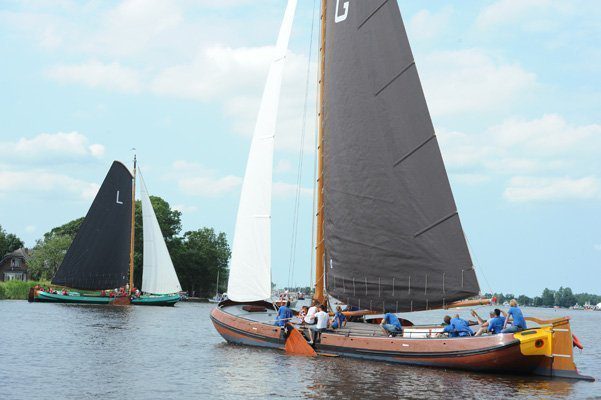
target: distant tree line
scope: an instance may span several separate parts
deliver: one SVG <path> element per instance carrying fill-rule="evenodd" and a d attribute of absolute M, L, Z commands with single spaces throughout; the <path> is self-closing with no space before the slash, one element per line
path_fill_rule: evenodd
<path fill-rule="evenodd" d="M 169 203 L 160 197 L 149 196 L 183 290 L 193 292 L 197 295 L 206 296 L 214 294 L 218 271 L 220 278 L 219 291 L 223 293 L 228 275 L 228 264 L 231 253 L 225 233 L 217 233 L 211 228 L 203 228 L 181 234 L 181 212 L 170 207 Z M 51 280 L 61 263 L 84 218 L 82 217 L 52 229 L 37 241 L 28 264 L 31 279 Z M 143 231 L 141 203 L 138 199 L 136 203 L 135 218 L 134 266 L 134 285 L 141 288 L 143 256 Z"/>
<path fill-rule="evenodd" d="M 587 303 L 594 305 L 601 303 L 601 295 L 598 295 L 586 293 L 580 293 L 574 294 L 571 288 L 567 287 L 561 287 L 557 290 L 552 290 L 545 288 L 540 296 L 536 296 L 532 298 L 525 295 L 514 296 L 514 294 L 492 293 L 485 294 L 485 297 L 491 298 L 496 297 L 498 303 L 503 303 L 514 298 L 518 301 L 519 304 L 528 306 L 547 307 L 552 307 L 556 306 L 563 307 L 570 307 L 576 305 L 576 304 L 583 305 Z"/>

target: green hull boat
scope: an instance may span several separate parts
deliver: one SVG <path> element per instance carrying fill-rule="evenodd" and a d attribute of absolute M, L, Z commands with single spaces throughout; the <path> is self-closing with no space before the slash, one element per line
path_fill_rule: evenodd
<path fill-rule="evenodd" d="M 120 300 L 116 303 L 121 303 L 123 298 L 118 298 L 105 296 L 83 295 L 76 293 L 71 293 L 66 295 L 60 294 L 56 294 L 40 291 L 36 291 L 33 297 L 34 302 L 68 303 L 89 304 L 110 304 L 114 303 L 116 299 Z"/>
<path fill-rule="evenodd" d="M 63 303 L 83 304 L 112 305 L 126 305 L 130 304 L 134 305 L 153 306 L 174 306 L 182 297 L 178 294 L 156 295 L 143 295 L 132 300 L 127 297 L 113 297 L 93 295 L 88 295 L 72 292 L 66 295 L 50 293 L 38 290 L 34 292 L 32 297 L 30 297 L 31 301 L 36 302 Z"/>
<path fill-rule="evenodd" d="M 182 299 L 179 294 L 169 294 L 167 295 L 143 295 L 138 298 L 133 298 L 130 303 L 134 305 L 149 306 L 173 306 Z"/>

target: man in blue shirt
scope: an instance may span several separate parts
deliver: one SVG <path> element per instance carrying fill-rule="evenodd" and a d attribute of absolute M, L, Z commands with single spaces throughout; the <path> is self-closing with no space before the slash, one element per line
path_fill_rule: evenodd
<path fill-rule="evenodd" d="M 282 306 L 278 309 L 278 315 L 277 317 L 274 325 L 278 326 L 283 327 L 288 323 L 293 316 L 293 314 L 289 307 L 290 307 L 290 302 L 288 301 L 287 300 L 286 305 Z"/>
<path fill-rule="evenodd" d="M 518 306 L 517 300 L 513 298 L 510 302 L 510 308 L 507 313 L 504 313 L 506 317 L 504 324 L 503 329 L 500 333 L 514 333 L 519 332 L 527 328 L 526 322 L 524 318 L 521 310 Z M 512 326 L 507 326 L 510 318 L 512 319 Z"/>
<path fill-rule="evenodd" d="M 380 324 L 385 333 L 390 337 L 394 337 L 397 335 L 402 335 L 402 327 L 400 322 L 398 318 L 395 314 L 391 313 L 386 313 L 383 318 L 381 324 Z"/>
<path fill-rule="evenodd" d="M 344 314 L 343 315 L 341 306 L 337 306 L 333 321 L 331 325 L 332 330 L 333 329 L 338 329 L 343 327 L 346 326 L 346 318 Z"/>
<path fill-rule="evenodd" d="M 501 310 L 496 309 L 490 312 L 490 320 L 486 321 L 479 317 L 476 311 L 472 310 L 472 315 L 476 317 L 481 327 L 476 333 L 475 336 L 479 336 L 485 333 L 496 334 L 500 333 L 503 328 L 505 318 L 501 316 Z"/>
<path fill-rule="evenodd" d="M 457 313 L 452 319 L 448 315 L 444 317 L 444 321 L 447 325 L 443 328 L 443 332 L 439 336 L 446 333 L 451 337 L 462 337 L 473 336 L 474 334 L 470 327 L 468 322 L 460 318 Z"/>

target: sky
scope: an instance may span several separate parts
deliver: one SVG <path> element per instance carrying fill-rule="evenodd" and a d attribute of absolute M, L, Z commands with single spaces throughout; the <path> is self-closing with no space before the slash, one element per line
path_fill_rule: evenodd
<path fill-rule="evenodd" d="M 286 4 L 285 0 L 1 0 L 0 11 L 0 226 L 17 235 L 30 247 L 48 230 L 85 214 L 113 159 L 131 165 L 134 147 L 149 190 L 182 212 L 183 231 L 209 226 L 226 233 L 231 241 L 250 140 L 270 59 Z M 601 10 L 595 2 L 547 0 L 425 1 L 399 0 L 400 6 L 482 290 L 538 295 L 545 287 L 569 286 L 577 292 L 601 292 Z M 274 168 L 272 264 L 275 284 L 308 285 L 311 279 L 312 220 L 314 168 L 317 23 L 313 0 L 299 0 L 286 66 L 278 122 Z M 296 241 L 293 234 L 294 220 L 298 219 Z M 294 204 L 298 192 L 298 213 Z"/>

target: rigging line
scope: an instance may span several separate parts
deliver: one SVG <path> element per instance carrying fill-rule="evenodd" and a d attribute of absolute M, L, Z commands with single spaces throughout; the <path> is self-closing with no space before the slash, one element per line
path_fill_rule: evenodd
<path fill-rule="evenodd" d="M 477 260 L 470 242 L 464 231 L 463 235 L 466 241 L 468 248 L 468 250 L 470 254 L 474 260 L 473 264 L 474 264 L 479 266 L 478 270 L 481 272 L 482 277 L 483 277 L 490 292 L 493 296 L 495 292 L 489 282 L 484 272 L 484 268 L 482 266 Z M 474 270 L 476 270 L 475 267 Z"/>
<path fill-rule="evenodd" d="M 302 122 L 301 137 L 297 170 L 297 176 L 295 202 L 294 206 L 292 234 L 288 279 L 289 288 L 294 279 L 295 259 L 298 231 L 298 226 L 301 188 L 302 180 L 302 171 L 304 155 L 304 149 L 307 123 L 308 103 L 310 79 L 312 55 L 313 51 L 313 41 L 315 21 L 316 0 L 314 0 L 312 15 L 312 19 L 309 44 L 309 54 L 307 66 L 304 99 L 303 117 Z"/>

